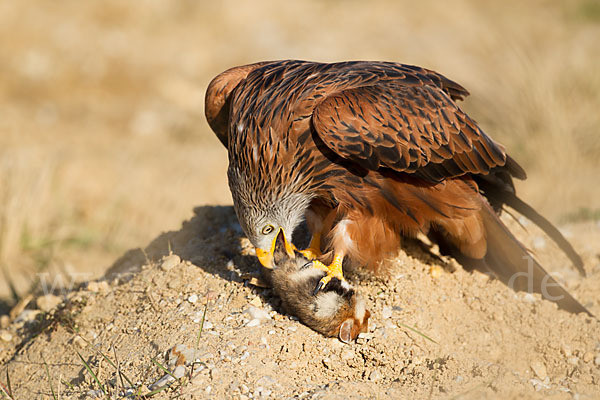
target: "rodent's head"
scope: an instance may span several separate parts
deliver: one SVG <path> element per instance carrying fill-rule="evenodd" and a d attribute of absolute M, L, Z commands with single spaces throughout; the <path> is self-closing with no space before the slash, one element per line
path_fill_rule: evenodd
<path fill-rule="evenodd" d="M 318 283 L 325 275 L 325 271 L 313 267 L 313 261 L 308 259 L 301 253 L 295 250 L 291 255 L 282 232 L 275 239 L 273 251 L 273 268 L 271 278 L 273 286 L 283 302 L 288 312 L 295 315 L 305 324 L 311 328 L 327 336 L 336 336 L 343 342 L 348 343 L 356 339 L 360 333 L 367 332 L 370 313 L 365 307 L 364 300 L 348 282 L 334 278 L 323 288 L 318 293 L 313 294 Z"/>

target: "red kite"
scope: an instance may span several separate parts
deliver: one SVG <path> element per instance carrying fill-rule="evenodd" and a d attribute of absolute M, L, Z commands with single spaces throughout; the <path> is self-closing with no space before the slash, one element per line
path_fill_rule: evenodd
<path fill-rule="evenodd" d="M 228 179 L 239 221 L 265 267 L 271 267 L 275 240 L 279 231 L 283 230 L 289 254 L 294 254 L 290 235 L 305 218 L 313 239 L 303 254 L 321 261 L 313 264 L 329 272 L 318 284 L 317 292 L 333 278 L 343 279 L 342 264 L 345 259 L 373 268 L 385 257 L 399 248 L 401 237 L 425 233 L 465 266 L 489 271 L 516 290 L 536 291 L 571 312 L 588 311 L 549 276 L 498 218 L 500 211 L 509 206 L 529 218 L 549 234 L 583 273 L 582 260 L 554 226 L 516 196 L 512 178 L 526 179 L 525 172 L 503 147 L 486 134 L 455 102 L 470 94 L 462 86 L 436 72 L 419 67 L 387 62 L 360 62 L 322 63 L 289 60 L 259 63 L 232 68 L 215 77 L 207 90 L 205 113 L 210 126 L 229 151 Z"/>

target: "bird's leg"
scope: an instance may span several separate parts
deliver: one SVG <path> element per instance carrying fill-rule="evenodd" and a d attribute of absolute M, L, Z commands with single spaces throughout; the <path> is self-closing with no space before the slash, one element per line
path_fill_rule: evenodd
<path fill-rule="evenodd" d="M 313 235 L 310 243 L 308 248 L 303 250 L 299 250 L 300 253 L 304 255 L 307 259 L 313 260 L 317 258 L 322 255 L 320 247 L 321 243 L 321 234 L 322 233 L 318 232 Z"/>
<path fill-rule="evenodd" d="M 315 295 L 330 282 L 333 278 L 337 278 L 341 281 L 345 281 L 345 278 L 343 276 L 343 272 L 342 267 L 344 256 L 343 254 L 335 254 L 334 258 L 331 264 L 328 266 L 317 260 L 313 260 L 313 267 L 326 271 L 327 275 L 322 278 L 317 285 L 314 291 Z"/>

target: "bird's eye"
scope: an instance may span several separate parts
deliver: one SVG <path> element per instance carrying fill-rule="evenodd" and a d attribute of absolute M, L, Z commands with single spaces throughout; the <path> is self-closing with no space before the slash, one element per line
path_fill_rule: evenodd
<path fill-rule="evenodd" d="M 263 235 L 267 235 L 273 232 L 275 228 L 274 226 L 269 224 L 269 225 L 264 226 L 262 229 L 262 233 Z"/>

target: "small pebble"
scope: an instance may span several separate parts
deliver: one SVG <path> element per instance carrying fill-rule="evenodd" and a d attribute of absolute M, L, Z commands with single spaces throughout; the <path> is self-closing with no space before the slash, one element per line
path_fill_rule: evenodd
<path fill-rule="evenodd" d="M 585 363 L 589 363 L 590 362 L 594 359 L 594 355 L 590 352 L 586 352 L 583 356 L 583 360 Z"/>
<path fill-rule="evenodd" d="M 349 360 L 354 358 L 355 354 L 354 350 L 350 349 L 346 349 L 342 351 L 341 355 L 340 355 L 343 360 Z"/>
<path fill-rule="evenodd" d="M 572 365 L 577 365 L 579 361 L 579 358 L 577 357 L 569 357 L 567 360 L 568 363 Z"/>
<path fill-rule="evenodd" d="M 543 389 L 550 389 L 550 381 L 548 377 L 546 377 L 543 381 L 538 379 L 531 379 L 530 382 L 534 387 L 535 391 L 539 391 Z"/>
<path fill-rule="evenodd" d="M 392 308 L 387 306 L 383 308 L 382 313 L 382 318 L 387 319 L 391 317 L 392 315 Z"/>
<path fill-rule="evenodd" d="M 10 317 L 7 315 L 3 315 L 1 316 L 0 317 L 0 329 L 7 329 L 10 324 Z"/>
<path fill-rule="evenodd" d="M 528 303 L 532 303 L 536 302 L 536 297 L 531 293 L 524 293 L 523 296 L 523 300 Z"/>
<path fill-rule="evenodd" d="M 381 380 L 382 376 L 381 372 L 378 371 L 380 370 L 373 370 L 370 374 L 369 376 L 369 380 L 376 382 L 380 380 Z"/>
<path fill-rule="evenodd" d="M 36 301 L 37 308 L 44 312 L 48 312 L 55 308 L 56 306 L 62 302 L 61 298 L 52 294 L 48 294 L 38 298 Z"/>
<path fill-rule="evenodd" d="M 531 367 L 536 376 L 542 380 L 543 380 L 547 377 L 547 373 L 545 365 L 540 360 L 536 360 L 531 363 Z"/>
<path fill-rule="evenodd" d="M 179 256 L 175 254 L 171 254 L 171 255 L 164 257 L 161 264 L 161 269 L 164 271 L 168 271 L 180 264 L 181 260 Z"/>
<path fill-rule="evenodd" d="M 594 359 L 594 364 L 598 366 L 600 366 L 600 356 L 596 356 L 595 361 Z"/>
<path fill-rule="evenodd" d="M 172 373 L 174 377 L 178 379 L 183 377 L 184 375 L 185 377 L 186 370 L 185 366 L 181 365 L 177 365 L 179 366 L 176 366 Z"/>
<path fill-rule="evenodd" d="M 249 306 L 247 310 L 244 311 L 249 315 L 251 319 L 255 319 L 262 320 L 271 319 L 270 315 L 264 310 L 260 308 L 258 308 L 254 306 Z"/>
<path fill-rule="evenodd" d="M 256 385 L 264 387 L 268 387 L 278 382 L 270 375 L 266 375 L 264 376 L 263 376 L 256 381 Z"/>
<path fill-rule="evenodd" d="M 253 298 L 249 303 L 251 305 L 258 308 L 262 307 L 263 304 L 262 303 L 261 299 L 257 296 Z"/>
<path fill-rule="evenodd" d="M 259 326 L 261 322 L 260 320 L 255 318 L 255 319 L 250 320 L 246 325 L 248 327 L 254 327 Z"/>
<path fill-rule="evenodd" d="M 104 281 L 92 281 L 87 283 L 87 290 L 94 293 L 103 292 L 107 292 L 109 287 L 108 282 Z"/>
<path fill-rule="evenodd" d="M 195 304 L 198 300 L 198 296 L 195 294 L 193 294 L 189 296 L 187 300 L 192 304 Z"/>
<path fill-rule="evenodd" d="M 0 338 L 2 341 L 9 342 L 13 339 L 13 335 L 9 332 L 4 330 L 2 331 L 0 331 Z"/>

